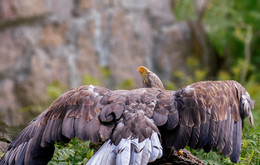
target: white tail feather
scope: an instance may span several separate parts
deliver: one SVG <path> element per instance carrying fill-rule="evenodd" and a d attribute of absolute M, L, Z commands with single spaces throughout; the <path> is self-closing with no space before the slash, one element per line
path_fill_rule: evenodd
<path fill-rule="evenodd" d="M 145 139 L 146 143 L 145 142 L 145 146 L 143 150 L 141 164 L 148 164 L 151 154 L 152 150 L 151 152 L 151 140 L 149 139 Z"/>
<path fill-rule="evenodd" d="M 158 135 L 154 132 L 151 137 L 152 147 L 152 152 L 149 162 L 152 162 L 161 157 L 162 157 L 162 147 L 159 140 Z"/>
<path fill-rule="evenodd" d="M 114 150 L 115 147 L 112 143 L 111 145 L 110 139 L 107 143 L 106 141 L 106 145 L 104 151 L 104 155 L 102 156 L 101 163 L 105 165 L 115 164 L 115 154 L 113 150 Z"/>
<path fill-rule="evenodd" d="M 126 139 L 122 139 L 118 145 L 116 146 L 109 140 L 101 146 L 101 147 L 87 163 L 87 165 L 115 165 L 113 164 L 122 165 L 128 164 L 135 165 L 148 164 L 148 162 L 152 162 L 161 157 L 162 155 L 162 147 L 159 140 L 158 136 L 159 135 L 155 132 L 154 131 L 151 137 L 144 140 L 144 141 L 140 143 L 139 144 L 138 139 L 131 139 L 131 135 L 130 137 Z"/>
<path fill-rule="evenodd" d="M 116 151 L 117 156 L 116 157 L 116 164 L 120 165 L 129 164 L 130 160 L 131 153 L 130 155 L 131 147 L 131 141 L 128 137 L 128 139 L 122 139 L 119 144 Z"/>
<path fill-rule="evenodd" d="M 132 146 L 131 157 L 130 164 L 133 165 L 137 165 L 141 164 L 143 150 L 145 146 L 145 142 L 147 141 L 144 141 L 140 143 L 138 143 L 138 139 L 134 139 L 133 141 L 132 139 Z"/>
<path fill-rule="evenodd" d="M 100 163 L 100 161 L 102 157 L 105 152 L 106 145 L 111 141 L 109 139 L 106 143 L 101 146 L 101 147 L 94 155 L 87 163 L 86 165 L 99 165 Z"/>

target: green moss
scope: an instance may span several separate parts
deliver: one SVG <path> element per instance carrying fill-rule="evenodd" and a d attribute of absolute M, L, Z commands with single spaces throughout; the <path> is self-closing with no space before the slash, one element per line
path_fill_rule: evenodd
<path fill-rule="evenodd" d="M 104 78 L 107 79 L 111 76 L 111 72 L 109 68 L 100 66 L 99 69 L 101 72 Z"/>
<path fill-rule="evenodd" d="M 168 90 L 176 90 L 176 86 L 175 88 L 176 85 L 172 82 L 168 81 L 164 83 L 165 89 Z"/>
<path fill-rule="evenodd" d="M 100 84 L 98 79 L 90 75 L 87 75 L 83 76 L 82 80 L 82 84 L 86 85 L 90 85 L 99 86 Z"/>
<path fill-rule="evenodd" d="M 58 80 L 55 80 L 55 81 L 47 86 L 47 94 L 49 97 L 51 102 L 55 100 L 57 98 L 64 92 L 67 90 L 67 86 L 63 84 Z"/>
<path fill-rule="evenodd" d="M 134 83 L 132 79 L 128 78 L 129 79 L 125 79 L 123 82 L 119 83 L 118 87 L 119 85 L 119 89 L 129 89 L 127 90 L 134 89 L 135 88 Z"/>
<path fill-rule="evenodd" d="M 176 20 L 181 21 L 185 20 L 186 19 L 193 19 L 195 17 L 195 13 L 194 2 L 189 0 L 180 0 L 176 2 L 175 2 L 173 7 L 174 11 L 173 9 L 176 19 Z"/>

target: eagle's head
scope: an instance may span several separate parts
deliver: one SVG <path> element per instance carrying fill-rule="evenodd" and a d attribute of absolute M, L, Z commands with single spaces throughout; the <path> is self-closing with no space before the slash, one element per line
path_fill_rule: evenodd
<path fill-rule="evenodd" d="M 149 70 L 145 67 L 143 66 L 141 66 L 137 68 L 137 71 L 139 71 L 141 75 L 143 80 L 142 79 L 143 87 L 148 88 L 156 88 L 164 90 L 165 89 L 162 82 L 161 81 L 157 75 Z"/>

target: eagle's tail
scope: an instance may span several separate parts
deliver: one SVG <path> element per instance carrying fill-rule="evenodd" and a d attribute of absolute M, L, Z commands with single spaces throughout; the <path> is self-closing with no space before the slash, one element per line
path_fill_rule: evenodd
<path fill-rule="evenodd" d="M 162 147 L 157 133 L 153 132 L 152 136 L 139 143 L 137 138 L 133 140 L 130 136 L 128 139 L 122 139 L 118 145 L 115 145 L 109 140 L 101 146 L 101 147 L 95 154 L 87 163 L 87 165 L 91 165 L 93 164 L 97 165 L 124 164 L 146 164 L 150 162 L 154 161 L 162 156 Z"/>

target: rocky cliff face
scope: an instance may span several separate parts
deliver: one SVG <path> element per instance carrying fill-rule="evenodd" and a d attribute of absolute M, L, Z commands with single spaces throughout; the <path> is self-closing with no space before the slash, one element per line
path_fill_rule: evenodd
<path fill-rule="evenodd" d="M 171 7 L 171 0 L 162 1 L 152 0 L 141 1 L 137 0 L 111 0 L 107 1 L 99 0 L 64 0 L 60 1 L 42 0 L 33 1 L 29 0 L 2 0 L 0 3 L 0 111 L 2 118 L 9 125 L 17 125 L 24 122 L 21 113 L 19 109 L 25 106 L 43 104 L 48 100 L 46 89 L 49 84 L 55 81 L 59 81 L 70 88 L 81 85 L 83 75 L 90 75 L 98 78 L 102 76 L 100 66 L 108 68 L 111 72 L 111 83 L 107 87 L 114 88 L 113 84 L 119 83 L 128 78 L 133 79 L 137 87 L 141 85 L 139 76 L 135 69 L 139 66 L 144 65 L 159 73 L 163 79 L 167 79 L 173 70 L 177 70 L 183 69 L 184 59 L 189 54 L 190 46 L 187 41 L 190 39 L 189 27 L 186 23 L 176 24 L 174 18 Z"/>

